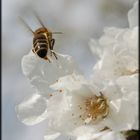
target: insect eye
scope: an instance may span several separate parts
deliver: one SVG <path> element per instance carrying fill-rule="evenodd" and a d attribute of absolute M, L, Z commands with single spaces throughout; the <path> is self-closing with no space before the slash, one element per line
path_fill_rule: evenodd
<path fill-rule="evenodd" d="M 47 54 L 47 50 L 45 49 L 41 49 L 37 51 L 37 55 L 42 58 L 44 58 Z"/>

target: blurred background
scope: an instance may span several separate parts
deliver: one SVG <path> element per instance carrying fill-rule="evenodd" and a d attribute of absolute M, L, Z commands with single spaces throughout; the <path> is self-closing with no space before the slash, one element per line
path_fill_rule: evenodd
<path fill-rule="evenodd" d="M 92 71 L 92 68 L 96 60 L 95 56 L 93 56 L 89 48 L 89 42 L 91 38 L 98 38 L 102 35 L 104 27 L 111 26 L 121 27 L 123 28 L 128 26 L 127 14 L 128 10 L 132 8 L 133 4 L 136 0 L 11 0 L 3 0 L 2 3 L 2 140 L 27 140 L 31 139 L 38 140 L 42 140 L 45 133 L 47 124 L 43 122 L 37 125 L 33 126 L 26 126 L 17 119 L 15 110 L 15 106 L 22 101 L 24 97 L 28 97 L 31 92 L 29 81 L 23 76 L 21 68 L 21 61 L 22 57 L 28 53 L 32 47 L 32 34 L 24 26 L 19 20 L 18 16 L 21 16 L 28 23 L 30 27 L 34 30 L 40 26 L 37 20 L 32 13 L 32 8 L 36 11 L 44 23 L 50 30 L 55 31 L 60 31 L 65 33 L 62 35 L 55 35 L 54 38 L 56 39 L 55 48 L 54 50 L 60 53 L 68 54 L 74 57 L 75 60 L 84 73 L 87 78 Z"/>

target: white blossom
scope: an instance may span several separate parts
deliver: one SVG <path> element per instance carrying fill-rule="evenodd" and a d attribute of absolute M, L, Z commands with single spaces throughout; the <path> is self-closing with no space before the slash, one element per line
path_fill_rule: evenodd
<path fill-rule="evenodd" d="M 45 98 L 38 94 L 34 94 L 28 99 L 27 99 L 21 103 L 16 107 L 16 112 L 17 110 L 18 117 L 24 124 L 29 125 L 33 125 L 38 123 L 46 119 L 47 111 L 47 102 Z"/>
<path fill-rule="evenodd" d="M 106 29 L 104 34 L 99 40 L 99 41 L 92 40 L 91 43 L 91 48 L 94 52 L 96 51 L 96 54 L 100 57 L 100 60 L 95 65 L 93 69 L 93 80 L 97 82 L 98 85 L 104 85 L 109 82 L 108 81 L 117 79 L 119 77 L 128 75 L 128 76 L 133 74 L 138 73 L 138 27 L 136 27 L 132 29 L 126 29 L 110 28 Z M 96 79 L 100 79 L 98 82 Z M 102 78 L 102 82 L 100 82 L 100 81 Z M 97 52 L 96 50 L 96 46 L 97 48 Z"/>
<path fill-rule="evenodd" d="M 130 10 L 128 15 L 131 28 L 121 28 L 109 27 L 104 29 L 104 35 L 98 40 L 92 39 L 90 43 L 90 47 L 92 51 L 99 59 L 93 68 L 93 81 L 99 86 L 103 86 L 110 81 L 116 80 L 119 77 L 123 76 L 132 75 L 138 73 L 138 26 L 137 22 L 138 16 L 137 12 L 138 10 L 138 2 L 136 2 L 133 8 L 133 9 Z"/>
<path fill-rule="evenodd" d="M 138 1 L 128 15 L 130 24 L 130 28 L 118 28 L 112 27 L 104 29 L 104 35 L 98 40 L 91 39 L 90 46 L 93 53 L 99 58 L 93 69 L 93 73 L 90 80 L 86 80 L 80 71 L 77 65 L 71 57 L 67 55 L 62 55 L 57 53 L 58 57 L 58 60 L 51 58 L 51 63 L 41 59 L 31 52 L 27 55 L 23 57 L 22 64 L 23 73 L 30 80 L 34 94 L 28 99 L 26 99 L 16 107 L 18 118 L 24 123 L 28 125 L 33 125 L 47 119 L 47 127 L 50 131 L 44 136 L 45 140 L 54 140 L 58 138 L 62 135 L 68 135 L 71 139 L 82 140 L 125 140 L 125 137 L 120 132 L 134 129 L 138 130 L 138 57 L 138 27 L 136 23 L 137 17 L 133 18 L 135 12 L 136 14 Z"/>
<path fill-rule="evenodd" d="M 100 132 L 106 127 L 111 130 L 116 131 L 130 130 L 135 128 L 134 125 L 135 124 L 137 119 L 134 113 L 130 114 L 130 112 L 137 111 L 133 109 L 135 108 L 137 104 L 131 103 L 131 98 L 121 90 L 122 86 L 117 85 L 117 83 L 110 83 L 104 89 L 100 89 L 100 90 L 89 81 L 85 81 L 83 77 L 79 75 L 73 74 L 74 75 L 70 75 L 60 78 L 58 82 L 51 86 L 53 88 L 59 92 L 55 92 L 52 97 L 48 100 L 47 104 L 48 108 L 47 113 L 48 126 L 52 129 L 61 132 L 66 132 L 66 133 L 74 135 L 77 128 L 82 126 L 86 129 L 84 131 L 90 127 L 91 127 L 94 132 Z M 70 84 L 67 83 L 70 82 Z"/>
<path fill-rule="evenodd" d="M 49 87 L 49 86 L 57 81 L 59 77 L 64 76 L 68 74 L 70 74 L 74 72 L 77 73 L 77 72 L 80 73 L 80 72 L 77 66 L 71 56 L 66 55 L 62 55 L 57 53 L 58 60 L 54 59 L 56 58 L 51 58 L 51 63 L 50 63 L 47 61 L 42 59 L 37 56 L 31 51 L 29 54 L 24 56 L 22 60 L 22 69 L 25 76 L 29 79 L 32 86 L 33 92 L 33 94 L 27 100 L 27 98 L 17 106 L 16 107 L 16 111 L 20 120 L 27 125 L 33 125 L 38 123 L 46 119 L 47 107 L 46 105 L 47 99 L 51 97 L 52 90 Z"/>
<path fill-rule="evenodd" d="M 126 109 L 124 110 L 129 110 L 131 113 L 126 114 L 126 119 L 125 120 L 128 118 L 127 115 L 133 118 L 131 123 L 133 126 L 127 128 L 131 129 L 138 129 L 138 70 L 139 72 L 138 65 L 138 27 L 137 23 L 138 15 L 137 17 L 138 6 L 138 2 L 136 2 L 133 8 L 129 11 L 128 15 L 131 28 L 121 28 L 123 29 L 111 27 L 104 30 L 104 35 L 98 40 L 91 40 L 90 47 L 93 52 L 98 58 L 99 59 L 93 68 L 93 74 L 92 78 L 93 82 L 95 85 L 104 89 L 110 83 L 115 83 L 116 86 L 120 88 L 122 96 L 124 99 L 121 110 Z M 124 104 L 129 104 L 125 106 L 127 108 L 123 108 Z M 119 121 L 121 122 L 121 116 Z M 111 121 L 108 122 L 111 123 Z M 123 128 L 123 123 L 122 126 Z"/>

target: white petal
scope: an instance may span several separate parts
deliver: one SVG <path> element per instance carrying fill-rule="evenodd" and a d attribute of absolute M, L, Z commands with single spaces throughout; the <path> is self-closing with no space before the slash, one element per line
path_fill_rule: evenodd
<path fill-rule="evenodd" d="M 24 100 L 23 102 L 16 106 L 16 110 L 18 118 L 25 124 L 28 125 L 33 125 L 38 123 L 46 119 L 47 111 L 47 103 L 45 98 L 41 97 L 41 95 L 35 94 L 31 96 L 32 97 L 27 100 Z"/>
<path fill-rule="evenodd" d="M 48 101 L 48 110 L 47 108 L 48 112 L 47 118 L 48 120 L 48 126 L 53 130 L 58 131 L 63 133 L 68 132 L 72 130 L 76 127 L 73 120 L 75 118 L 72 115 L 73 112 L 72 111 L 71 107 L 72 97 L 70 96 L 68 96 L 63 93 L 56 95 L 51 97 Z"/>
<path fill-rule="evenodd" d="M 86 83 L 86 81 L 82 75 L 76 75 L 74 72 L 73 74 L 59 78 L 58 80 L 59 81 L 54 84 L 50 86 L 52 88 L 56 90 L 58 90 L 62 89 L 72 91 L 76 89 L 78 89 L 82 86 L 81 85 Z"/>
<path fill-rule="evenodd" d="M 48 117 L 47 115 L 48 121 L 48 125 L 54 129 L 56 128 L 57 130 L 61 124 L 62 123 L 64 123 L 60 120 L 63 119 L 60 117 L 64 117 L 64 121 L 66 119 L 63 115 L 64 110 L 68 110 L 69 106 L 68 105 L 68 100 L 70 100 L 66 98 L 62 95 L 64 94 L 58 94 L 58 95 L 51 97 L 48 101 Z"/>
<path fill-rule="evenodd" d="M 126 76 L 120 77 L 117 81 L 118 85 L 120 86 L 121 90 L 124 95 L 124 99 L 128 102 L 130 107 L 129 106 L 131 113 L 132 113 L 134 117 L 133 121 L 134 125 L 133 124 L 133 129 L 138 129 L 138 120 L 139 122 L 138 115 L 138 74 L 137 74 L 130 76 Z"/>
<path fill-rule="evenodd" d="M 58 133 L 51 133 L 53 134 L 48 134 L 44 136 L 44 139 L 47 140 L 54 140 L 60 136 L 62 134 Z"/>
<path fill-rule="evenodd" d="M 126 140 L 124 136 L 120 133 L 119 132 L 115 132 L 111 131 L 112 132 L 108 132 L 103 135 L 99 138 L 97 139 L 100 140 Z"/>
<path fill-rule="evenodd" d="M 105 35 L 103 36 L 109 36 L 107 37 L 114 39 L 112 38 L 118 39 L 116 38 L 124 32 L 124 29 L 120 28 L 112 27 L 107 27 L 103 29 L 105 30 L 104 31 Z M 110 40 L 111 42 L 111 39 Z"/>
<path fill-rule="evenodd" d="M 138 26 L 138 1 L 136 1 L 133 7 L 128 13 L 129 26 L 132 27 Z"/>
<path fill-rule="evenodd" d="M 76 65 L 71 57 L 72 56 L 57 54 L 58 60 L 53 59 L 51 63 L 50 63 L 47 61 L 42 59 L 37 56 L 31 51 L 29 54 L 24 56 L 22 60 L 22 68 L 24 75 L 28 77 L 30 79 L 31 83 L 39 92 L 44 93 L 42 92 L 46 93 L 49 89 L 49 85 L 57 81 L 59 77 L 64 76 L 68 74 L 70 74 L 74 72 L 79 72 L 77 65 Z"/>
<path fill-rule="evenodd" d="M 58 82 L 57 82 L 49 87 L 53 88 L 51 89 L 57 90 L 61 90 L 62 92 L 65 91 L 68 93 L 78 95 L 82 97 L 88 97 L 93 95 L 94 94 L 98 95 L 99 93 L 98 88 L 92 85 L 91 86 L 91 82 L 84 79 L 85 78 L 81 75 L 78 75 L 74 73 L 73 74 L 59 78 Z"/>
<path fill-rule="evenodd" d="M 89 45 L 91 50 L 93 54 L 100 58 L 101 57 L 103 52 L 102 51 L 103 48 L 100 46 L 96 40 L 92 39 L 92 41 L 91 39 Z"/>
<path fill-rule="evenodd" d="M 116 28 L 110 27 L 112 28 L 105 28 L 104 33 L 98 41 L 97 39 L 97 41 L 93 39 L 90 47 L 96 50 L 96 46 L 100 51 L 101 48 L 102 55 L 101 53 L 100 60 L 94 65 L 93 70 L 93 80 L 96 85 L 102 87 L 106 85 L 109 81 L 110 80 L 114 80 L 120 76 L 130 74 L 128 73 L 133 72 L 138 69 L 138 27 L 137 27 L 130 29 L 129 28 L 123 29 Z"/>
<path fill-rule="evenodd" d="M 104 120 L 102 123 L 110 128 L 114 131 L 120 131 L 129 130 L 133 129 L 133 125 L 135 121 L 135 115 L 133 113 L 133 106 L 132 108 L 128 101 L 123 100 L 119 99 L 115 101 L 113 101 L 109 104 L 109 108 L 110 110 L 109 114 Z"/>
<path fill-rule="evenodd" d="M 129 96 L 131 93 L 132 92 L 137 91 L 138 92 L 138 74 L 134 74 L 134 75 L 127 76 L 123 76 L 117 79 L 117 83 L 120 87 L 123 93 L 124 93 Z M 137 95 L 136 99 L 137 97 L 138 99 L 138 94 Z"/>
<path fill-rule="evenodd" d="M 109 101 L 118 99 L 122 98 L 123 94 L 122 92 L 121 94 L 121 90 L 119 86 L 116 85 L 118 84 L 114 81 L 115 82 L 111 81 L 107 83 L 109 84 L 102 90 L 102 92 L 104 95 Z"/>
<path fill-rule="evenodd" d="M 99 131 L 94 130 L 90 127 L 85 129 L 81 128 L 82 129 L 84 130 L 81 130 L 81 132 L 78 136 L 77 140 L 126 140 L 123 134 L 122 134 L 118 132 L 107 130 L 99 132 Z"/>
<path fill-rule="evenodd" d="M 92 126 L 88 127 L 85 127 L 85 129 L 81 127 L 81 129 L 84 129 L 80 131 L 82 132 L 78 135 L 78 136 L 77 140 L 100 140 L 100 137 L 104 136 L 104 134 L 105 136 L 107 132 L 108 134 L 108 130 L 100 132 L 101 131 L 97 131 L 97 130 L 92 128 Z M 80 130 L 79 127 L 78 129 Z"/>

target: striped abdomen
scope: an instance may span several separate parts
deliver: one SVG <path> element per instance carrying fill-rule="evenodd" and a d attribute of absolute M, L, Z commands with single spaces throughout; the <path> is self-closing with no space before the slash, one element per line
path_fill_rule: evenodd
<path fill-rule="evenodd" d="M 33 39 L 33 50 L 39 57 L 43 58 L 47 55 L 48 49 L 48 45 L 47 41 L 46 36 L 42 34 L 40 34 L 36 35 Z"/>

